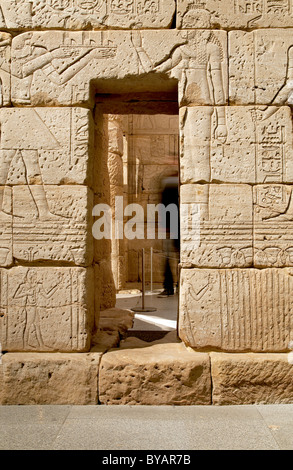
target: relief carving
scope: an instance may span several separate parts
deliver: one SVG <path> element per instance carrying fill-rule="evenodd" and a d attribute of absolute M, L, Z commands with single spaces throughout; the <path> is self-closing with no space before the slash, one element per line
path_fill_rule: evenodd
<path fill-rule="evenodd" d="M 292 256 L 293 216 L 293 207 L 292 190 L 291 186 L 281 185 L 261 185 L 254 188 L 254 265 L 258 267 L 275 267 L 292 266 Z"/>
<path fill-rule="evenodd" d="M 140 26 L 145 28 L 156 27 L 167 27 L 171 24 L 175 9 L 174 1 L 169 0 L 32 0 L 28 2 L 27 0 L 2 0 L 0 3 L 0 27 L 9 28 L 47 28 L 56 29 L 60 28 L 77 30 L 81 29 L 115 27 L 126 28 L 128 29 Z"/>
<path fill-rule="evenodd" d="M 42 267 L 34 268 L 17 267 L 10 270 L 0 269 L 0 320 L 0 339 L 3 351 L 85 351 L 89 346 L 89 340 L 93 319 L 93 300 L 92 296 L 93 288 L 93 271 L 80 268 L 46 268 Z"/>
<path fill-rule="evenodd" d="M 178 0 L 177 27 L 186 28 L 206 28 L 215 27 L 240 28 L 267 27 L 281 27 L 293 25 L 292 6 L 292 0 L 229 0 L 225 1 L 211 0 Z"/>
<path fill-rule="evenodd" d="M 180 298 L 180 306 L 181 316 L 179 320 L 179 337 L 193 348 L 218 348 L 229 352 L 252 351 L 266 352 L 279 351 L 286 351 L 293 334 L 291 322 L 292 309 L 290 300 L 293 284 L 292 276 L 287 269 L 207 269 L 183 269 L 181 277 Z"/>

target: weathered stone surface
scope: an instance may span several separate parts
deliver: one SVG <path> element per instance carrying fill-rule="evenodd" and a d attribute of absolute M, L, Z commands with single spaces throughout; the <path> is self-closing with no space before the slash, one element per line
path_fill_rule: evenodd
<path fill-rule="evenodd" d="M 233 106 L 224 108 L 200 107 L 182 108 L 180 112 L 181 158 L 181 183 L 202 182 L 255 183 L 277 183 L 293 181 L 293 151 L 292 144 L 293 138 L 291 112 L 289 107 L 269 107 L 265 109 L 261 107 L 254 107 Z"/>
<path fill-rule="evenodd" d="M 123 0 L 108 0 L 104 1 L 98 0 L 33 0 L 29 2 L 26 0 L 2 0 L 0 4 L 0 27 L 14 29 L 40 29 L 59 29 L 59 28 L 76 30 L 80 29 L 101 28 L 112 27 L 116 29 L 123 28 L 129 29 L 134 28 L 165 28 L 171 25 L 175 10 L 175 4 L 174 0 L 144 0 L 140 1 L 136 0 L 129 1 Z"/>
<path fill-rule="evenodd" d="M 68 185 L 64 186 L 33 184 L 27 183 L 19 185 L 0 187 L 0 203 L 2 211 L 0 213 L 0 263 L 4 266 L 11 265 L 13 258 L 26 262 L 49 262 L 54 261 L 83 266 L 91 265 L 93 258 L 93 241 L 91 233 L 92 220 L 93 194 L 86 186 Z"/>
<path fill-rule="evenodd" d="M 99 308 L 101 311 L 109 309 L 115 307 L 116 301 L 116 292 L 113 275 L 111 267 L 111 258 L 105 258 L 94 265 L 95 289 L 98 289 L 99 294 L 99 298 L 98 300 L 99 304 Z"/>
<path fill-rule="evenodd" d="M 244 267 L 252 265 L 253 257 L 252 241 L 253 237 L 253 220 L 252 187 L 248 185 L 223 184 L 219 185 L 214 184 L 208 185 L 193 185 L 189 184 L 180 186 L 180 197 L 181 209 L 180 213 L 181 249 L 181 263 L 183 267 Z"/>
<path fill-rule="evenodd" d="M 1 136 L 0 143 L 0 185 L 33 184 L 92 184 L 92 169 L 93 121 L 90 112 L 83 108 L 43 108 L 22 108 L 0 109 L 0 116 Z"/>
<path fill-rule="evenodd" d="M 129 329 L 133 327 L 134 314 L 131 310 L 115 308 L 109 308 L 111 309 L 102 310 L 100 313 L 100 317 L 99 326 L 100 330 L 107 331 L 118 331 L 121 336 Z"/>
<path fill-rule="evenodd" d="M 11 79 L 10 75 L 11 49 L 11 40 L 12 38 L 10 34 L 4 32 L 0 32 L 0 106 L 5 106 L 10 104 L 10 83 Z"/>
<path fill-rule="evenodd" d="M 245 354 L 236 354 L 210 353 L 213 385 L 213 404 L 218 405 L 266 404 L 280 404 L 293 403 L 293 365 L 289 363 L 287 354 L 255 354 L 251 353 Z"/>
<path fill-rule="evenodd" d="M 99 330 L 93 335 L 92 339 L 91 352 L 99 352 L 103 353 L 109 350 L 110 349 L 119 347 L 120 340 L 120 336 L 118 331 L 114 330 L 108 331 Z"/>
<path fill-rule="evenodd" d="M 240 351 L 267 352 L 282 352 L 288 350 L 288 345 L 293 338 L 292 325 L 292 294 L 293 280 L 291 268 L 277 269 L 272 268 L 259 270 L 253 269 L 240 269 L 236 270 L 224 269 L 220 270 L 208 269 L 181 269 L 179 335 L 184 342 L 192 347 L 199 349 L 211 348 L 234 352 Z"/>
<path fill-rule="evenodd" d="M 124 345 L 124 348 L 107 352 L 102 358 L 99 379 L 99 399 L 102 404 L 154 405 L 186 405 L 211 404 L 211 382 L 209 358 L 208 354 L 198 353 L 186 348 L 182 343 L 173 343 L 157 344 L 146 343 L 144 348 L 139 341 L 139 347 L 132 349 L 127 349 L 127 341 Z"/>
<path fill-rule="evenodd" d="M 223 1 L 215 0 L 177 0 L 177 27 L 182 28 L 208 28 L 212 27 L 231 28 L 246 28 L 250 29 L 260 27 L 264 28 L 269 27 L 280 27 L 293 26 L 293 18 L 291 1 L 285 0 L 227 0 Z"/>
<path fill-rule="evenodd" d="M 73 268 L 15 267 L 8 270 L 0 269 L 1 282 L 0 299 L 1 310 L 0 321 L 0 340 L 3 351 L 59 351 L 64 352 L 85 351 L 89 350 L 94 317 L 94 302 L 93 273 L 91 268 Z"/>
<path fill-rule="evenodd" d="M 229 74 L 230 100 L 231 104 L 248 104 L 277 105 L 292 104 L 293 52 L 293 43 L 291 29 L 277 29 L 275 30 L 259 30 L 251 32 L 235 31 L 229 33 Z"/>
<path fill-rule="evenodd" d="M 98 378 L 99 366 L 101 357 L 101 353 L 87 353 L 83 354 L 77 353 L 8 353 L 2 356 L 2 363 L 0 367 L 0 405 L 33 405 L 37 404 L 60 405 L 95 405 L 98 401 Z"/>
<path fill-rule="evenodd" d="M 173 31 L 93 32 L 66 32 L 62 31 L 23 33 L 13 39 L 12 46 L 12 100 L 14 104 L 47 105 L 65 105 L 91 103 L 95 86 L 99 93 L 129 92 L 129 86 L 132 91 L 175 91 L 179 79 L 179 101 L 186 104 L 222 105 L 226 103 L 228 92 L 227 63 L 227 33 L 223 31 L 199 31 L 187 32 Z M 131 77 L 136 77 L 134 83 Z M 93 85 L 90 91 L 90 81 Z"/>
<path fill-rule="evenodd" d="M 293 248 L 292 244 L 293 226 L 293 214 L 292 185 L 260 185 L 254 187 L 254 265 L 257 267 L 274 267 L 293 266 Z"/>

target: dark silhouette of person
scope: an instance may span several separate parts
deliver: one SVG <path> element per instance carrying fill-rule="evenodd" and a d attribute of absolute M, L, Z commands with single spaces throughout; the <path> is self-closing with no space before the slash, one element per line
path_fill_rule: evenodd
<path fill-rule="evenodd" d="M 180 247 L 180 238 L 179 215 L 179 204 L 178 181 L 178 177 L 171 177 L 163 179 L 163 188 L 161 201 L 165 209 L 172 204 L 174 210 L 166 211 L 166 217 L 161 225 L 166 231 L 166 238 L 164 241 L 164 246 L 166 259 L 165 259 L 163 291 L 159 295 L 159 297 L 166 297 L 174 295 L 174 280 L 170 264 L 170 253 L 176 251 L 179 253 Z M 174 220 L 170 220 L 173 216 Z"/>

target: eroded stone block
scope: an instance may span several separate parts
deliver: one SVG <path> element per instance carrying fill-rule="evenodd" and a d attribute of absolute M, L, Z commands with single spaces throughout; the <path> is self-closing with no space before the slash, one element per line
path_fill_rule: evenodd
<path fill-rule="evenodd" d="M 90 337 L 93 325 L 93 297 L 94 293 L 92 269 L 72 268 L 16 267 L 8 269 L 0 269 L 1 284 L 0 299 L 1 310 L 0 321 L 0 337 L 3 351 L 69 351 L 87 351 L 90 347 Z"/>
<path fill-rule="evenodd" d="M 181 205 L 180 216 L 181 248 L 181 263 L 183 267 L 197 266 L 202 267 L 243 267 L 252 265 L 253 257 L 252 245 L 253 237 L 253 220 L 252 187 L 248 185 L 223 184 L 219 185 L 182 185 L 180 189 L 180 201 Z"/>
<path fill-rule="evenodd" d="M 93 239 L 91 232 L 92 220 L 93 194 L 86 186 L 70 185 L 62 186 L 34 184 L 19 185 L 0 187 L 0 201 L 1 205 L 0 220 L 0 266 L 11 266 L 13 259 L 27 263 L 38 262 L 65 262 L 72 265 L 87 266 L 91 264 L 94 256 Z"/>
<path fill-rule="evenodd" d="M 1 137 L 0 142 L 0 184 L 8 184 L 12 185 L 19 184 L 91 184 L 92 168 L 93 124 L 91 114 L 88 110 L 81 108 L 13 108 L 0 110 Z"/>
<path fill-rule="evenodd" d="M 122 28 L 130 29 L 133 28 L 165 28 L 171 25 L 175 10 L 175 4 L 174 0 L 144 0 L 140 1 L 136 0 L 129 1 L 123 0 L 108 0 L 104 1 L 98 0 L 33 0 L 29 2 L 25 0 L 2 0 L 0 4 L 0 27 L 15 29 L 29 28 L 56 29 L 62 28 L 72 30 L 95 28 L 101 28 L 112 27 L 117 29 Z"/>
<path fill-rule="evenodd" d="M 234 354 L 210 353 L 211 360 L 213 387 L 213 404 L 218 405 L 268 404 L 280 404 L 293 403 L 293 365 L 288 359 L 288 354 L 255 354 L 251 353 L 245 354 Z"/>
<path fill-rule="evenodd" d="M 280 108 L 272 107 L 253 107 L 233 106 L 224 108 L 214 107 L 196 107 L 184 108 L 180 110 L 181 158 L 181 183 L 201 182 L 258 183 L 280 183 L 293 181 L 293 138 L 291 112 L 289 107 L 285 106 Z"/>
<path fill-rule="evenodd" d="M 138 347 L 131 349 L 125 345 L 125 349 L 114 350 L 106 353 L 102 358 L 99 379 L 99 399 L 102 404 L 145 405 L 182 405 L 211 404 L 211 383 L 209 358 L 208 354 L 198 353 L 188 349 L 181 343 L 176 344 L 169 343 L 152 345 L 146 342 L 144 347 Z"/>
<path fill-rule="evenodd" d="M 13 186 L 13 257 L 18 260 L 29 262 L 48 261 L 61 261 L 80 266 L 87 266 L 91 264 L 93 259 L 93 240 L 91 232 L 92 220 L 93 194 L 86 186 L 50 186 L 32 185 L 30 186 Z"/>
<path fill-rule="evenodd" d="M 293 228 L 293 211 L 292 186 L 286 185 L 279 185 L 260 185 L 254 187 L 254 265 L 257 267 L 272 267 L 293 266 L 293 248 L 292 244 Z"/>
<path fill-rule="evenodd" d="M 257 30 L 252 32 L 234 31 L 229 33 L 229 85 L 230 103 L 242 104 L 280 105 L 292 104 L 293 52 L 293 43 L 291 29 L 280 29 L 272 30 Z"/>
<path fill-rule="evenodd" d="M 0 395 L 0 401 L 1 405 L 94 405 L 98 404 L 98 376 L 101 354 L 92 352 L 83 354 L 79 353 L 10 353 L 3 355 L 0 370 L 0 382 L 1 386 Z"/>
<path fill-rule="evenodd" d="M 10 85 L 11 77 L 10 73 L 11 53 L 11 42 L 12 38 L 10 34 L 4 32 L 0 32 L 0 106 L 6 106 L 10 104 Z"/>
<path fill-rule="evenodd" d="M 269 27 L 278 27 L 293 26 L 292 4 L 291 0 L 228 0 L 223 1 L 215 0 L 177 0 L 177 27 L 182 28 L 208 28 L 212 27 L 231 28 L 246 28 L 250 29 L 260 27 L 264 28 Z"/>
<path fill-rule="evenodd" d="M 293 338 L 292 327 L 292 294 L 293 280 L 291 268 L 278 269 L 273 268 L 260 270 L 254 269 L 239 269 L 235 270 L 225 269 L 220 270 L 208 269 L 181 269 L 179 335 L 184 342 L 194 348 L 214 348 L 229 351 L 280 352 L 288 350 L 288 345 Z"/>
<path fill-rule="evenodd" d="M 188 104 L 222 105 L 226 103 L 228 92 L 227 55 L 227 33 L 223 31 L 204 31 L 200 30 L 187 33 L 173 30 L 165 31 L 156 31 L 66 32 L 62 31 L 23 33 L 13 39 L 12 48 L 12 100 L 14 104 L 49 105 L 93 104 L 95 86 L 99 93 L 128 92 L 138 86 L 138 91 L 172 91 L 176 89 L 177 80 L 179 80 L 179 101 Z M 138 84 L 137 77 L 144 75 Z"/>

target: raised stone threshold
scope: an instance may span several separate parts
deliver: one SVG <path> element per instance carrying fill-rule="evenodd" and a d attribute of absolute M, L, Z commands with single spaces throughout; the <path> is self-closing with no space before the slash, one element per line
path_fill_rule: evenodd
<path fill-rule="evenodd" d="M 172 334 L 168 334 L 163 340 L 147 343 L 134 338 L 129 338 L 121 342 L 120 347 L 105 352 L 73 353 L 7 353 L 3 355 L 0 367 L 0 405 L 54 404 L 89 405 L 105 404 L 140 405 L 212 405 L 269 404 L 286 404 L 293 403 L 293 364 L 290 360 L 290 354 L 280 353 L 248 353 L 236 354 L 211 352 L 207 353 L 196 352 L 180 342 L 173 342 Z"/>

